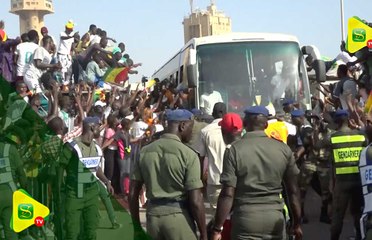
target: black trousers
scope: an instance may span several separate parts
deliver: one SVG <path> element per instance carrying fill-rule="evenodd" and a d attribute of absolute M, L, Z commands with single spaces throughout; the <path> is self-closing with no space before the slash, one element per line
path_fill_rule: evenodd
<path fill-rule="evenodd" d="M 336 178 L 333 199 L 332 217 L 331 230 L 331 240 L 338 240 L 342 231 L 344 217 L 349 204 L 350 204 L 350 210 L 354 220 L 354 226 L 356 230 L 356 240 L 361 240 L 360 226 L 359 222 L 362 214 L 363 198 L 361 183 L 357 180 L 349 181 L 340 180 Z"/>
<path fill-rule="evenodd" d="M 117 159 L 119 158 L 118 150 L 105 149 L 104 154 L 105 160 L 104 169 L 104 173 L 106 177 L 110 180 L 115 191 L 115 193 L 121 193 L 120 182 L 120 170 L 119 168 Z"/>

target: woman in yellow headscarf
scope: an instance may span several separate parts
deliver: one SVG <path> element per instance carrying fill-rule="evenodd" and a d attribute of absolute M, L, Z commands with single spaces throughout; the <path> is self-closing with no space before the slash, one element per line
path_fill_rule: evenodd
<path fill-rule="evenodd" d="M 267 137 L 273 138 L 277 140 L 281 141 L 287 144 L 288 133 L 288 129 L 285 123 L 280 121 L 276 121 L 274 122 L 269 122 L 268 126 L 265 130 L 265 133 L 269 136 Z"/>

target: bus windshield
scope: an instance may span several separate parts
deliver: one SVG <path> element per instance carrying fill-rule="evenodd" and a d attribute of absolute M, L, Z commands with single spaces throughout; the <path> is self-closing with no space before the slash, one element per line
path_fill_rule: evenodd
<path fill-rule="evenodd" d="M 228 43 L 203 45 L 197 46 L 197 60 L 199 76 L 198 85 L 199 104 L 200 106 L 204 95 L 208 95 L 214 91 L 219 92 L 229 111 L 242 113 L 246 107 L 257 105 L 265 106 L 269 108 L 271 114 L 275 114 L 278 110 L 282 110 L 282 103 L 284 99 L 292 99 L 300 103 L 304 109 L 310 109 L 310 92 L 306 69 L 303 61 L 301 52 L 298 44 L 294 42 L 241 42 L 239 43 Z"/>

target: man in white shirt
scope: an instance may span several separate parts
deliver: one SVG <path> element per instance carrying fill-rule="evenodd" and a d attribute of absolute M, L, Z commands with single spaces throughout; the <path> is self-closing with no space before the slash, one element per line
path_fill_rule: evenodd
<path fill-rule="evenodd" d="M 56 70 L 61 66 L 58 64 L 50 64 L 52 58 L 50 53 L 53 46 L 54 46 L 52 38 L 49 36 L 47 36 L 42 39 L 42 47 L 38 47 L 35 51 L 32 60 L 27 69 L 24 76 L 24 80 L 29 90 L 35 93 L 40 93 L 42 92 L 39 80 L 44 73 L 48 70 Z"/>
<path fill-rule="evenodd" d="M 39 46 L 38 44 L 39 42 L 39 37 L 38 32 L 34 30 L 30 30 L 27 34 L 29 39 L 29 42 L 24 42 L 18 45 L 17 45 L 15 53 L 15 61 L 17 64 L 17 78 L 18 80 L 22 80 L 28 65 L 31 63 L 33 55 L 35 51 Z"/>
<path fill-rule="evenodd" d="M 217 207 L 217 203 L 220 192 L 222 187 L 220 183 L 220 176 L 222 172 L 223 162 L 223 158 L 226 147 L 226 145 L 223 139 L 221 128 L 219 124 L 223 117 L 226 113 L 226 106 L 223 102 L 219 102 L 214 105 L 212 114 L 215 120 L 210 124 L 201 130 L 201 140 L 200 149 L 198 149 L 199 154 L 201 158 L 206 157 L 208 160 L 208 169 L 207 192 L 207 196 L 211 206 L 214 211 Z"/>
<path fill-rule="evenodd" d="M 65 31 L 60 33 L 60 42 L 58 50 L 58 63 L 59 61 L 62 67 L 62 71 L 61 69 L 63 80 L 63 84 L 66 85 L 68 84 L 71 76 L 71 71 L 70 69 L 72 65 L 71 48 L 72 44 L 73 44 L 75 39 L 74 38 L 75 34 L 73 31 L 74 23 L 70 20 L 65 26 Z"/>
<path fill-rule="evenodd" d="M 200 101 L 200 107 L 203 112 L 208 115 L 212 115 L 214 105 L 219 102 L 223 102 L 223 100 L 220 93 L 218 91 L 214 91 L 214 86 L 213 82 L 208 82 L 206 88 L 206 90 L 204 94 L 202 94 Z"/>
<path fill-rule="evenodd" d="M 96 31 L 96 34 L 95 35 L 91 35 L 90 38 L 90 44 L 88 45 L 93 45 L 99 43 L 100 43 L 101 39 L 102 29 L 98 28 Z"/>

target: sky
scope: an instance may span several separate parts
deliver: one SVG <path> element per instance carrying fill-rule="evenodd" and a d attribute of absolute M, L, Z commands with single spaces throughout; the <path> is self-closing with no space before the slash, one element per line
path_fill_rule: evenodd
<path fill-rule="evenodd" d="M 79 31 L 81 36 L 88 31 L 89 25 L 93 23 L 107 31 L 109 36 L 114 38 L 119 42 L 124 42 L 128 53 L 134 61 L 143 63 L 138 75 L 131 77 L 131 81 L 138 80 L 143 76 L 150 76 L 177 52 L 184 44 L 182 20 L 190 11 L 190 5 L 188 0 L 82 0 L 53 0 L 55 13 L 45 17 L 45 23 L 49 30 L 50 34 L 57 38 L 60 32 L 64 30 L 65 23 L 71 19 L 76 23 L 75 30 Z M 332 57 L 338 55 L 341 38 L 341 29 L 340 0 L 216 0 L 217 8 L 223 11 L 232 18 L 232 32 L 263 32 L 284 33 L 297 36 L 301 45 L 314 45 L 318 47 L 322 55 Z M 372 0 L 344 0 L 345 16 L 345 31 L 347 26 L 347 19 L 353 16 L 357 16 L 372 23 L 372 17 L 370 13 L 372 6 Z M 11 37 L 19 36 L 19 24 L 18 17 L 9 13 L 10 5 L 10 0 L 0 0 L 0 19 L 5 21 L 7 34 Z M 194 0 L 195 8 L 204 9 L 210 4 L 209 0 Z"/>

